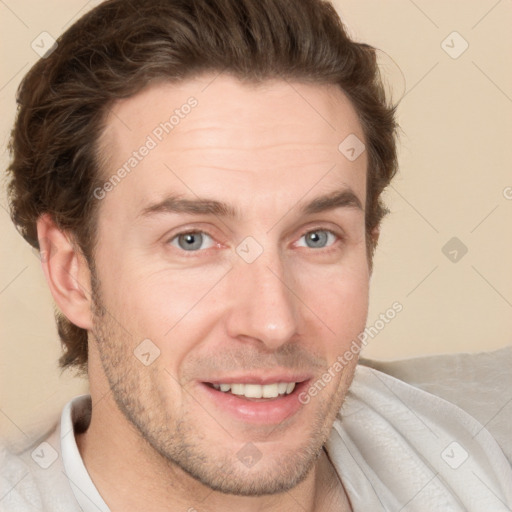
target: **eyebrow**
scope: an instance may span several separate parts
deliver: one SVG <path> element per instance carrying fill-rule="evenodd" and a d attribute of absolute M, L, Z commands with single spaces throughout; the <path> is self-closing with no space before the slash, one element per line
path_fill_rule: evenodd
<path fill-rule="evenodd" d="M 195 215 L 212 215 L 229 218 L 236 219 L 240 217 L 239 211 L 233 206 L 229 204 L 215 200 L 204 198 L 190 199 L 177 196 L 170 196 L 160 201 L 150 205 L 142 210 L 139 216 L 146 217 L 157 214 L 168 213 L 183 213 Z M 361 202 L 355 193 L 349 189 L 346 189 L 318 197 L 307 203 L 298 203 L 299 210 L 302 214 L 309 215 L 323 212 L 339 208 L 352 208 L 364 211 Z"/>
<path fill-rule="evenodd" d="M 301 212 L 308 214 L 318 213 L 342 207 L 358 209 L 363 211 L 363 207 L 360 200 L 354 192 L 349 189 L 344 189 L 346 190 L 337 191 L 333 193 L 315 198 L 313 201 L 304 205 L 300 208 Z"/>

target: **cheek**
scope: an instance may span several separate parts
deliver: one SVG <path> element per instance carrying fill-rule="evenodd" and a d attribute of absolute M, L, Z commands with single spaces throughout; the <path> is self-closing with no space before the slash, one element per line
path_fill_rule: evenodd
<path fill-rule="evenodd" d="M 342 267 L 322 275 L 317 272 L 316 279 L 305 279 L 302 288 L 302 295 L 307 298 L 305 302 L 307 308 L 315 313 L 307 332 L 306 340 L 312 340 L 311 350 L 321 351 L 331 367 L 338 358 L 350 350 L 350 361 L 344 361 L 343 374 L 349 378 L 352 372 L 349 368 L 353 367 L 357 362 L 360 344 L 359 336 L 364 330 L 367 321 L 369 294 L 369 276 L 368 269 L 362 265 L 350 268 Z M 336 376 L 333 380 L 337 382 L 342 373 L 336 371 Z"/>
<path fill-rule="evenodd" d="M 102 284 L 104 304 L 124 332 L 128 332 L 132 340 L 130 350 L 134 349 L 144 340 L 148 339 L 159 349 L 158 365 L 165 368 L 174 378 L 179 379 L 179 367 L 187 355 L 198 343 L 207 338 L 212 325 L 221 313 L 218 308 L 222 301 L 217 301 L 217 309 L 211 303 L 212 291 L 226 272 L 225 268 L 219 267 L 174 270 L 164 269 L 153 270 L 149 264 L 143 265 L 120 265 Z"/>
<path fill-rule="evenodd" d="M 310 307 L 329 326 L 338 334 L 364 327 L 367 315 L 369 295 L 369 273 L 366 260 L 361 258 L 352 265 L 334 265 L 327 268 L 310 268 L 307 272 L 303 272 L 299 280 L 301 295 L 304 299 L 305 305 Z"/>

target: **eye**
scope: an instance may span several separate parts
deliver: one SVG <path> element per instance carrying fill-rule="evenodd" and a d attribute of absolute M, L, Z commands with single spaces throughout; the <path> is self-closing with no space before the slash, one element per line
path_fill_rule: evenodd
<path fill-rule="evenodd" d="M 193 251 L 197 251 L 203 249 L 207 249 L 215 245 L 211 236 L 203 232 L 196 231 L 194 232 L 179 233 L 170 240 L 170 244 L 179 249 L 190 252 Z"/>
<path fill-rule="evenodd" d="M 332 231 L 324 229 L 317 229 L 308 232 L 303 235 L 300 240 L 304 239 L 305 243 L 304 244 L 300 243 L 298 245 L 303 247 L 316 248 L 322 248 L 327 247 L 331 245 L 335 242 L 338 237 Z"/>

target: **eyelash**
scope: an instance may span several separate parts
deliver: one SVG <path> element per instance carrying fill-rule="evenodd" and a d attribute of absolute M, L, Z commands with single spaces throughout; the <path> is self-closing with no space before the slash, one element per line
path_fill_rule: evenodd
<path fill-rule="evenodd" d="M 334 236 L 336 239 L 332 244 L 326 247 L 316 249 L 314 248 L 303 247 L 301 248 L 315 250 L 313 251 L 328 253 L 337 248 L 334 247 L 344 240 L 344 236 L 340 233 L 334 230 L 319 226 L 317 227 L 311 228 L 304 232 L 299 238 L 300 241 L 305 235 L 319 231 L 323 231 Z M 172 241 L 183 235 L 192 234 L 205 234 L 215 241 L 215 238 L 208 231 L 202 230 L 184 230 L 186 231 L 178 232 L 165 242 L 170 245 Z M 215 246 L 205 249 L 201 249 L 193 251 L 186 251 L 180 248 L 172 246 L 173 248 L 180 252 L 185 257 L 197 257 L 206 251 L 215 247 Z"/>

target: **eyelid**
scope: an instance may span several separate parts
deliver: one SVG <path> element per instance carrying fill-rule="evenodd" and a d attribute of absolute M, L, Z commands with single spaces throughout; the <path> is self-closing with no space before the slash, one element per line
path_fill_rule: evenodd
<path fill-rule="evenodd" d="M 176 234 L 169 239 L 167 243 L 173 247 L 175 247 L 178 251 L 186 253 L 199 253 L 210 249 L 216 245 L 215 238 L 207 232 L 200 230 L 194 230 L 188 231 L 180 232 Z M 191 251 L 187 251 L 178 246 L 173 245 L 173 242 L 181 236 L 187 235 L 190 234 L 200 234 L 207 237 L 211 239 L 212 245 L 208 248 Z"/>
<path fill-rule="evenodd" d="M 207 223 L 199 222 L 192 225 L 182 225 L 166 232 L 160 239 L 161 244 L 176 257 L 185 258 L 204 257 L 205 254 L 210 254 L 210 251 L 220 247 L 225 243 L 221 241 L 226 237 L 213 233 L 218 233 L 218 229 L 216 229 Z M 199 233 L 210 237 L 212 241 L 212 245 L 209 248 L 187 251 L 172 243 L 176 239 L 180 236 L 188 234 L 194 234 Z"/>
<path fill-rule="evenodd" d="M 345 240 L 345 235 L 341 229 L 336 229 L 328 227 L 324 225 L 316 225 L 318 226 L 309 227 L 298 237 L 297 241 L 299 240 L 309 233 L 317 231 L 324 231 L 332 234 L 336 239 L 334 243 L 326 247 L 318 248 L 310 248 L 306 247 L 306 249 L 311 249 L 315 251 L 320 251 L 322 250 L 327 251 L 336 245 L 337 242 L 341 242 Z"/>
<path fill-rule="evenodd" d="M 178 236 L 193 233 L 202 233 L 207 235 L 214 239 L 220 238 L 212 233 L 217 233 L 219 229 L 214 229 L 209 225 L 205 223 L 199 223 L 191 226 L 183 226 L 177 227 L 166 232 L 161 238 L 165 243 L 169 243 L 172 240 Z"/>
<path fill-rule="evenodd" d="M 165 243 L 169 245 L 185 257 L 196 257 L 212 249 L 219 248 L 223 243 L 218 241 L 216 237 L 208 229 L 197 226 L 193 227 L 192 226 L 188 228 L 178 228 L 179 230 L 165 236 Z M 171 245 L 171 241 L 182 235 L 190 234 L 191 233 L 200 233 L 210 237 L 214 243 L 212 247 L 191 251 L 186 251 L 178 247 Z M 345 238 L 344 232 L 339 228 L 328 227 L 321 224 L 310 226 L 301 231 L 301 235 L 292 243 L 294 244 L 308 233 L 316 231 L 325 231 L 330 233 L 335 236 L 337 240 L 329 246 L 322 248 L 310 248 L 306 247 L 304 248 L 319 252 L 323 250 L 327 251 L 336 245 L 337 242 L 342 242 Z"/>

